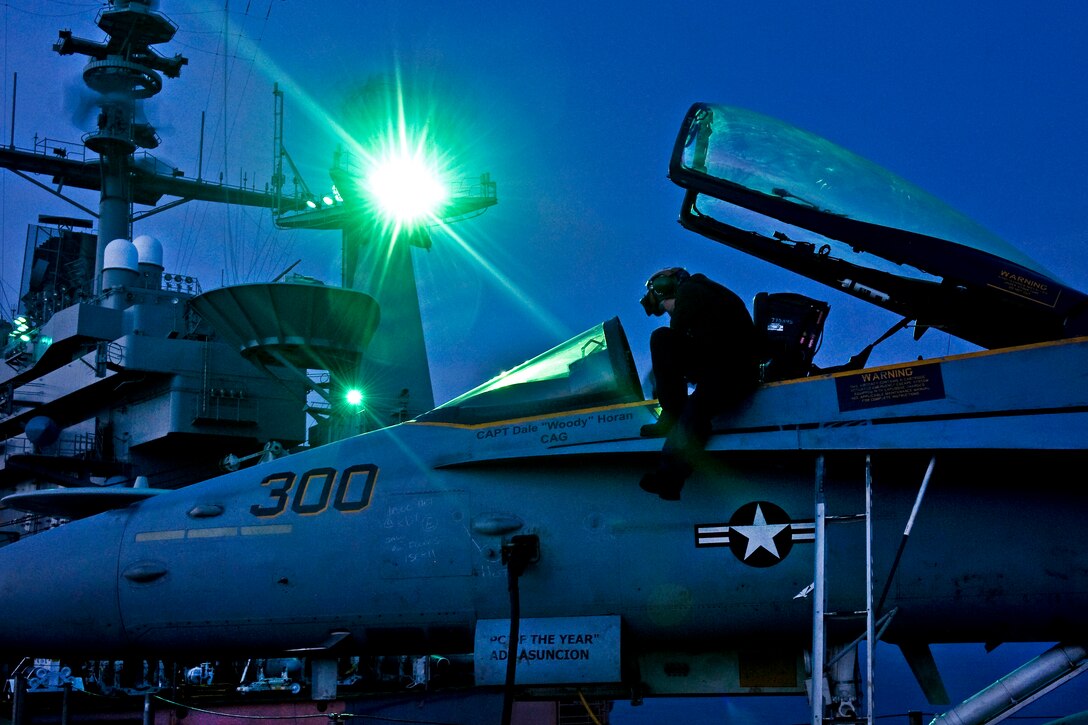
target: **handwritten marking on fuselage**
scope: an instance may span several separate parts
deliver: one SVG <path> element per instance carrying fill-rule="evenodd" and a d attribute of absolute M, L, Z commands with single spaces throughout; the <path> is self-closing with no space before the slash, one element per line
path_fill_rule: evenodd
<path fill-rule="evenodd" d="M 604 413 L 568 419 L 552 420 L 489 427 L 476 432 L 476 439 L 481 440 L 490 440 L 530 435 L 539 437 L 539 443 L 546 444 L 566 442 L 571 432 L 587 430 L 593 426 L 634 420 L 633 412 L 617 412 L 615 413 Z"/>

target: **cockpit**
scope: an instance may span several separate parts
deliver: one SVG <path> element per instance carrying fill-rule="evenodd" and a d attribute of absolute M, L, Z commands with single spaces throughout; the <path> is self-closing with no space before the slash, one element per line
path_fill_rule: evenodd
<path fill-rule="evenodd" d="M 916 336 L 933 327 L 988 349 L 1088 334 L 1088 296 L 1072 288 L 1022 252 L 926 192 L 873 163 L 822 138 L 775 119 L 739 108 L 699 103 L 690 108 L 678 135 L 670 163 L 669 177 L 686 191 L 679 221 L 686 228 L 891 311 L 914 323 Z"/>
<path fill-rule="evenodd" d="M 474 424 L 567 411 L 596 406 L 638 401 L 643 399 L 638 373 L 626 336 L 618 318 L 612 318 L 529 360 L 419 417 L 420 421 Z"/>
<path fill-rule="evenodd" d="M 694 104 L 685 117 L 670 160 L 669 177 L 686 191 L 679 219 L 683 227 L 896 313 L 903 319 L 887 334 L 913 321 L 916 338 L 932 327 L 983 347 L 994 348 L 1088 335 L 1088 296 L 1059 281 L 1055 275 L 1016 248 L 926 192 L 873 163 L 808 132 L 754 112 L 722 105 Z M 613 318 L 522 364 L 419 417 L 419 421 L 476 424 L 643 400 L 641 387 L 629 345 L 618 318 Z M 784 293 L 757 296 L 755 318 L 761 332 L 760 316 L 773 309 L 775 320 L 796 318 L 797 324 L 766 341 L 764 382 L 808 375 L 811 356 L 799 358 L 791 352 L 786 366 L 767 365 L 792 339 L 818 340 L 827 304 Z M 863 365 L 867 350 L 842 369 Z"/>

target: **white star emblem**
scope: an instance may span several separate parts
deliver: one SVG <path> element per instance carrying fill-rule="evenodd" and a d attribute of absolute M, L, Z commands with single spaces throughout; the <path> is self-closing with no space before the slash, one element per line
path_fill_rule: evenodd
<path fill-rule="evenodd" d="M 748 541 L 744 559 L 748 559 L 753 554 L 761 548 L 766 550 L 776 557 L 780 558 L 777 547 L 774 542 L 774 537 L 790 525 L 788 524 L 767 524 L 765 517 L 760 506 L 757 505 L 753 523 L 745 526 L 732 525 L 731 529 L 745 537 Z"/>

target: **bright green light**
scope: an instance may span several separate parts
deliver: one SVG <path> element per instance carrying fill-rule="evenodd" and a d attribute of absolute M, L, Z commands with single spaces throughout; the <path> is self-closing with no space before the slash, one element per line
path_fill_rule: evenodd
<path fill-rule="evenodd" d="M 360 406 L 362 404 L 364 397 L 362 391 L 357 389 L 350 389 L 345 395 L 345 399 L 348 404 L 354 407 Z"/>
<path fill-rule="evenodd" d="M 434 216 L 449 197 L 449 191 L 438 169 L 419 154 L 410 154 L 401 152 L 378 161 L 370 172 L 366 182 L 366 189 L 385 214 L 395 222 L 402 225 L 413 224 Z"/>

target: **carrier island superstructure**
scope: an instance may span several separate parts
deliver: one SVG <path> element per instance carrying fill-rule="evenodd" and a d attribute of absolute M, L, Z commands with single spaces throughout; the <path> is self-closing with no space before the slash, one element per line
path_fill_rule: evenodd
<path fill-rule="evenodd" d="M 311 193 L 283 146 L 283 92 L 273 90 L 275 126 L 272 183 L 263 190 L 193 177 L 149 155 L 162 141 L 138 108 L 181 74 L 189 59 L 160 54 L 155 46 L 171 41 L 178 27 L 152 3 L 144 0 L 112 0 L 95 18 L 106 39 L 93 42 L 62 29 L 52 51 L 86 58 L 81 80 L 99 102 L 95 126 L 75 145 L 35 135 L 34 146 L 0 145 L 0 167 L 74 206 L 72 215 L 41 215 L 28 228 L 22 267 L 4 271 L 18 287 L 18 301 L 0 323 L 3 364 L 0 368 L 0 497 L 17 496 L 0 510 L 0 545 L 101 511 L 116 508 L 232 470 L 394 422 L 434 407 L 410 253 L 430 240 L 425 228 L 416 229 L 394 248 L 380 285 L 367 270 L 370 250 L 389 233 L 373 221 L 363 200 L 350 192 L 351 174 L 360 172 L 350 154 L 335 151 L 332 177 L 346 192 L 323 197 Z M 267 210 L 280 229 L 339 229 L 343 235 L 344 257 L 352 265 L 337 285 L 286 272 L 272 280 L 203 290 L 198 277 L 166 268 L 164 261 L 173 241 L 139 233 L 140 221 L 186 202 L 239 205 Z M 57 669 L 56 663 L 4 662 L 3 678 L 25 676 L 8 695 L 59 693 L 90 674 Z M 486 175 L 455 187 L 433 218 L 450 221 L 477 215 L 497 202 L 495 183 Z M 252 691 L 297 692 L 301 675 L 288 660 L 282 672 L 255 666 L 246 673 Z M 121 673 L 112 663 L 96 677 L 107 690 L 139 688 L 165 676 L 161 670 Z M 370 388 L 366 407 L 344 398 L 364 373 L 381 382 Z M 84 205 L 71 196 L 72 189 L 98 193 L 98 203 Z M 205 686 L 213 680 L 208 664 L 203 673 L 192 681 Z M 372 340 L 381 360 L 367 359 Z"/>

